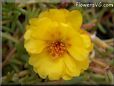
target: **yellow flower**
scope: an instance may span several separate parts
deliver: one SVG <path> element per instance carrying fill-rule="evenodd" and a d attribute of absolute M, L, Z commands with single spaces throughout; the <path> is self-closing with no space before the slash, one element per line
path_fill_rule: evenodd
<path fill-rule="evenodd" d="M 71 77 L 74 77 L 79 76 L 82 72 L 88 68 L 89 64 L 89 53 L 90 53 L 92 49 L 92 45 L 91 40 L 87 32 L 80 29 L 82 22 L 82 17 L 79 11 L 75 10 L 73 11 L 69 11 L 65 9 L 51 9 L 48 11 L 42 12 L 39 16 L 39 17 L 31 19 L 29 22 L 29 25 L 27 25 L 26 30 L 24 37 L 25 40 L 24 45 L 26 49 L 30 56 L 29 61 L 29 62 L 33 67 L 34 71 L 39 74 L 40 77 L 44 79 L 48 77 L 50 81 L 51 80 L 57 80 L 63 78 L 61 79 L 68 80 L 73 78 Z"/>

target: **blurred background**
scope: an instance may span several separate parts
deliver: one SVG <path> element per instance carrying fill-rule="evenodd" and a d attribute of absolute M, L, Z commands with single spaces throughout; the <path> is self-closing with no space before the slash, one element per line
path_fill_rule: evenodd
<path fill-rule="evenodd" d="M 80 84 L 78 83 L 85 84 L 114 84 L 114 7 L 81 7 L 75 6 L 73 2 L 64 2 L 67 0 L 62 0 L 62 2 L 49 3 L 45 2 L 35 2 L 35 0 L 24 3 L 18 2 L 9 2 L 7 1 L 1 2 L 2 6 L 2 19 L 0 22 L 0 27 L 2 27 L 2 32 L 1 30 L 2 36 L 2 62 L 0 66 L 2 69 L 2 77 L 0 77 L 0 82 L 3 84 L 40 84 L 38 85 L 47 84 L 74 84 Z M 84 29 L 90 33 L 90 34 L 95 36 L 93 40 L 92 40 L 94 44 L 94 48 L 93 52 L 91 52 L 90 56 L 91 62 L 88 70 L 87 70 L 79 77 L 73 78 L 72 80 L 68 81 L 58 80 L 60 81 L 50 81 L 47 79 L 42 79 L 33 71 L 32 66 L 29 65 L 28 62 L 29 55 L 27 53 L 23 45 L 23 35 L 25 31 L 25 27 L 27 24 L 29 19 L 35 17 L 37 17 L 41 11 L 45 11 L 51 8 L 65 8 L 69 10 L 80 10 L 83 16 L 83 22 L 82 29 Z"/>

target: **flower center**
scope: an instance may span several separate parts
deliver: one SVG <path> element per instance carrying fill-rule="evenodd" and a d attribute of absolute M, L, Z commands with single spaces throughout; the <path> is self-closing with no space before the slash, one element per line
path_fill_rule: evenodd
<path fill-rule="evenodd" d="M 48 47 L 48 50 L 51 55 L 55 58 L 56 58 L 63 55 L 66 50 L 65 45 L 63 42 L 59 41 L 55 41 L 55 42 L 50 43 Z"/>

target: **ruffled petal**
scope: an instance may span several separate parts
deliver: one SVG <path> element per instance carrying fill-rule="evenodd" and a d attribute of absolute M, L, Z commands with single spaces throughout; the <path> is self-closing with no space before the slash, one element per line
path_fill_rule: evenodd
<path fill-rule="evenodd" d="M 47 77 L 51 80 L 56 80 L 60 79 L 63 73 L 64 67 L 64 63 L 62 58 L 59 58 L 55 60 L 51 59 L 54 57 L 51 57 L 48 53 L 44 52 L 40 53 L 42 54 L 36 55 L 31 55 L 30 60 L 29 58 L 29 62 L 32 66 L 33 64 L 33 66 L 37 71 L 40 77 L 42 78 L 46 78 Z"/>
<path fill-rule="evenodd" d="M 68 32 L 69 38 L 70 39 L 66 41 L 69 45 L 67 48 L 68 51 L 71 56 L 75 59 L 80 61 L 83 60 L 88 57 L 88 52 L 86 51 L 89 51 L 85 49 L 87 48 L 85 48 L 83 40 L 79 33 L 74 30 L 75 29 L 70 29 L 69 34 Z"/>
<path fill-rule="evenodd" d="M 84 42 L 84 44 L 86 48 L 88 51 L 88 52 L 92 51 L 93 47 L 93 46 L 90 36 L 86 31 L 82 30 L 80 30 L 80 33 L 82 38 Z"/>
<path fill-rule="evenodd" d="M 36 20 L 38 22 L 34 22 L 35 19 L 31 19 L 30 22 L 30 26 L 29 24 L 26 28 L 27 31 L 26 31 L 24 36 L 25 40 L 31 39 L 40 40 L 50 40 L 48 34 L 49 36 L 50 32 L 48 32 L 52 30 L 53 33 L 53 28 L 56 28 L 57 27 L 57 23 L 52 21 L 48 18 L 40 18 Z M 45 24 L 44 26 L 44 22 L 47 22 L 49 23 L 45 23 Z"/>
<path fill-rule="evenodd" d="M 27 40 L 29 40 L 31 37 L 31 30 L 27 30 L 24 35 L 24 39 Z"/>
<path fill-rule="evenodd" d="M 74 11 L 69 12 L 68 16 L 66 17 L 67 21 L 67 23 L 74 27 L 76 30 L 79 30 L 82 24 L 82 16 L 80 12 L 81 11 L 76 10 L 72 10 Z"/>
<path fill-rule="evenodd" d="M 24 46 L 29 53 L 33 54 L 37 54 L 41 52 L 46 46 L 44 45 L 46 45 L 44 41 L 40 40 L 35 40 L 31 39 L 33 40 L 25 41 Z"/>
<path fill-rule="evenodd" d="M 76 61 L 71 57 L 67 54 L 65 54 L 63 58 L 64 60 L 65 65 L 66 69 L 65 67 L 65 72 L 63 76 L 65 79 L 65 77 L 68 78 L 69 76 L 69 79 L 72 75 L 72 77 L 77 76 L 81 75 L 80 74 L 80 69 L 76 63 Z"/>
<path fill-rule="evenodd" d="M 69 74 L 65 74 L 61 77 L 65 80 L 70 80 L 74 77 L 67 75 Z"/>
<path fill-rule="evenodd" d="M 54 21 L 61 22 L 65 22 L 66 17 L 69 11 L 65 9 L 48 9 L 50 10 L 40 13 L 39 17 L 41 18 L 42 17 L 47 17 L 53 20 Z"/>
<path fill-rule="evenodd" d="M 89 66 L 90 61 L 88 57 L 87 59 L 86 59 L 82 61 L 76 61 L 76 63 L 80 69 L 81 73 L 85 70 L 87 70 Z"/>

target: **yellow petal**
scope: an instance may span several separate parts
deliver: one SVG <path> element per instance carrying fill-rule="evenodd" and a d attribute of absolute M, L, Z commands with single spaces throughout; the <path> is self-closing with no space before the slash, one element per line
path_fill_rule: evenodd
<path fill-rule="evenodd" d="M 56 80 L 60 79 L 63 73 L 64 67 L 63 59 L 62 58 L 54 60 L 53 60 L 51 56 L 45 52 L 40 53 L 42 54 L 36 55 L 31 55 L 30 60 L 29 58 L 29 63 L 32 65 L 34 65 L 32 66 L 36 68 L 38 73 L 41 78 L 46 78 L 48 76 L 50 80 Z"/>
<path fill-rule="evenodd" d="M 34 35 L 37 30 L 38 30 L 37 26 L 33 25 L 27 25 L 26 27 L 26 31 L 24 35 L 24 39 L 27 41 L 31 39 L 35 38 Z"/>
<path fill-rule="evenodd" d="M 50 40 L 48 34 L 49 36 L 50 32 L 48 32 L 52 30 L 53 32 L 53 28 L 56 29 L 57 25 L 57 23 L 50 20 L 51 19 L 45 18 L 41 18 L 36 21 L 38 22 L 34 22 L 34 19 L 31 19 L 31 23 L 29 24 L 32 24 L 26 27 L 27 31 L 26 31 L 24 36 L 25 40 L 32 39 L 34 39 L 39 40 L 37 39 L 42 40 Z M 44 26 L 44 21 L 45 22 L 48 22 L 46 23 L 45 24 Z"/>
<path fill-rule="evenodd" d="M 79 30 L 82 24 L 82 17 L 81 13 L 77 10 L 74 10 L 70 12 L 68 10 L 64 9 L 48 9 L 50 10 L 40 13 L 39 18 L 46 17 L 47 17 L 53 21 L 61 22 L 69 24 L 75 28 L 77 30 L 78 28 Z"/>
<path fill-rule="evenodd" d="M 46 26 L 45 25 L 48 26 L 50 25 L 51 21 L 49 18 L 43 17 L 45 18 L 32 18 L 29 20 L 29 24 L 33 26 L 37 26 L 37 28 L 41 28 Z M 48 22 L 46 23 L 45 24 L 44 26 L 44 21 L 45 22 Z"/>
<path fill-rule="evenodd" d="M 38 22 L 39 24 L 40 20 L 37 18 L 32 18 L 29 20 L 29 24 L 32 25 L 37 25 Z"/>
<path fill-rule="evenodd" d="M 66 54 L 65 53 L 64 57 L 63 57 L 66 68 L 66 73 L 64 74 L 69 76 L 64 76 L 63 74 L 64 78 L 70 76 L 68 77 L 73 76 L 71 77 L 75 76 L 79 76 L 80 74 L 80 69 L 73 58 Z"/>
<path fill-rule="evenodd" d="M 79 30 L 82 24 L 82 17 L 81 13 L 77 10 L 73 10 L 73 12 L 72 10 L 66 18 L 67 19 L 67 23 L 71 25 L 77 30 Z"/>
<path fill-rule="evenodd" d="M 37 54 L 41 52 L 46 46 L 45 47 L 45 42 L 41 40 L 37 40 L 31 39 L 33 40 L 25 41 L 24 46 L 29 53 L 33 54 Z"/>
<path fill-rule="evenodd" d="M 80 69 L 82 73 L 84 70 L 87 70 L 89 66 L 90 60 L 89 62 L 89 58 L 86 59 L 82 61 L 76 61 L 76 63 Z"/>
<path fill-rule="evenodd" d="M 86 31 L 82 30 L 80 30 L 81 36 L 83 38 L 84 44 L 86 48 L 88 51 L 88 52 L 92 51 L 93 47 L 93 46 L 90 36 Z"/>
<path fill-rule="evenodd" d="M 61 77 L 65 80 L 71 80 L 72 78 L 72 76 L 70 76 L 66 74 Z"/>
<path fill-rule="evenodd" d="M 61 23 L 59 24 L 58 24 L 56 28 L 51 28 L 49 32 L 50 34 L 50 38 L 53 40 L 59 40 L 64 41 L 64 39 L 66 39 L 68 37 L 67 34 L 69 31 L 70 30 L 68 25 L 64 24 L 65 23 Z"/>
<path fill-rule="evenodd" d="M 31 37 L 31 30 L 27 30 L 24 35 L 24 39 L 27 40 L 29 40 Z"/>
<path fill-rule="evenodd" d="M 70 39 L 67 41 L 70 45 L 71 46 L 67 47 L 67 49 L 70 55 L 75 59 L 81 61 L 79 60 L 83 60 L 88 57 L 88 52 L 86 51 L 89 51 L 85 49 L 87 48 L 85 48 L 83 40 L 79 33 L 74 30 L 75 29 L 70 29 L 69 34 Z"/>
<path fill-rule="evenodd" d="M 40 13 L 39 17 L 41 18 L 42 17 L 47 17 L 53 20 L 54 21 L 61 22 L 65 22 L 66 17 L 69 11 L 68 11 L 65 9 L 48 9 L 50 10 Z"/>

